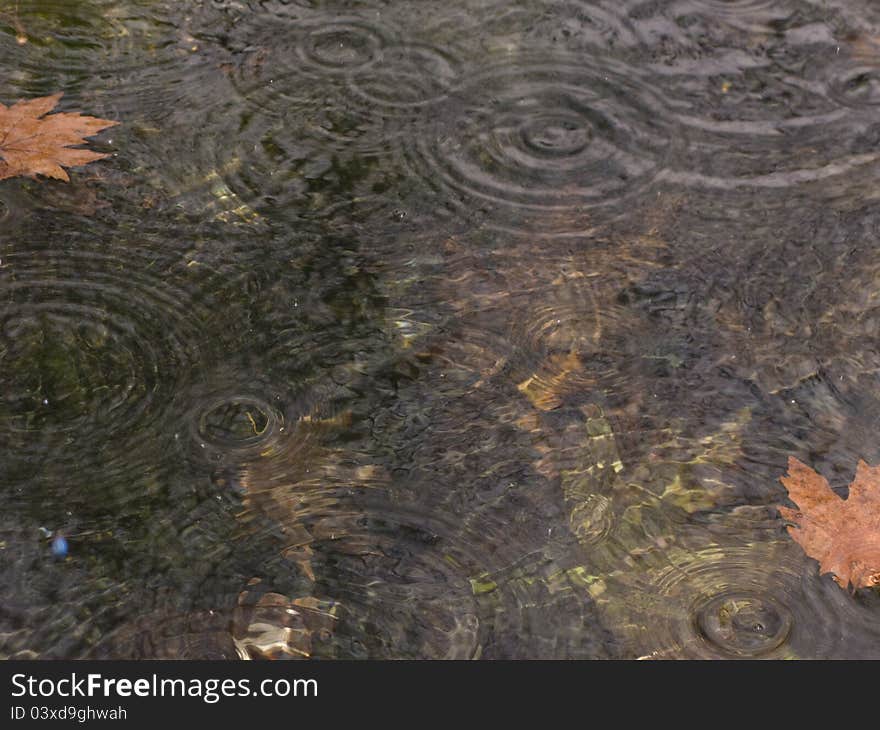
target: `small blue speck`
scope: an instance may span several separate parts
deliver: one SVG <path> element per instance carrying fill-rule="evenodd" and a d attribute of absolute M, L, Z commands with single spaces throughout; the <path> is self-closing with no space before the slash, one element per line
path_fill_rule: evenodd
<path fill-rule="evenodd" d="M 59 534 L 54 537 L 51 544 L 51 551 L 53 556 L 57 558 L 65 558 L 68 554 L 68 543 L 64 536 Z"/>

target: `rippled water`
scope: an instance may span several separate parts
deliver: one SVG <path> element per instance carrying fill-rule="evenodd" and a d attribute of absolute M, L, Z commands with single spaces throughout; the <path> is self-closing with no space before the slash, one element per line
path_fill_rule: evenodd
<path fill-rule="evenodd" d="M 859 458 L 878 463 L 880 220 L 880 10 L 872 0 L 550 0 L 423 2 L 368 0 L 190 0 L 186 2 L 21 0 L 0 5 L 0 103 L 65 91 L 61 107 L 120 121 L 91 144 L 111 157 L 74 172 L 70 184 L 20 179 L 0 187 L 0 657 L 364 658 L 880 658 L 880 593 L 842 591 L 788 536 L 775 506 L 786 502 L 779 479 L 791 454 L 819 470 L 844 494 Z M 66 561 L 52 558 L 51 537 L 61 533 L 71 546 Z"/>

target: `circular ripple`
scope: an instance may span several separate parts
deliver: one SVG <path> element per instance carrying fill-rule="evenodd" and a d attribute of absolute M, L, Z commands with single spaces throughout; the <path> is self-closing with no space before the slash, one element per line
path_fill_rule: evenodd
<path fill-rule="evenodd" d="M 697 7 L 704 7 L 709 11 L 716 14 L 725 15 L 747 15 L 771 8 L 779 4 L 778 0 L 692 0 L 692 4 Z"/>
<path fill-rule="evenodd" d="M 298 46 L 299 55 L 302 61 L 324 71 L 332 73 L 363 70 L 381 58 L 385 41 L 380 31 L 362 21 L 352 19 L 323 24 L 308 31 Z"/>
<path fill-rule="evenodd" d="M 145 341 L 132 337 L 124 322 L 121 326 L 108 318 L 106 311 L 100 308 L 55 302 L 34 305 L 3 318 L 3 337 L 7 344 L 5 362 L 10 371 L 5 401 L 9 427 L 20 432 L 78 429 L 94 418 L 98 423 L 112 418 L 123 428 L 148 405 L 149 395 L 156 385 L 151 376 L 157 365 L 155 354 Z"/>
<path fill-rule="evenodd" d="M 539 115 L 525 123 L 520 129 L 522 146 L 533 160 L 561 158 L 574 158 L 582 153 L 590 143 L 592 136 L 590 128 L 585 126 L 580 118 L 572 114 L 558 113 L 554 114 Z"/>
<path fill-rule="evenodd" d="M 510 319 L 510 336 L 524 367 L 535 367 L 532 372 L 520 371 L 522 378 L 534 377 L 536 385 L 543 384 L 560 395 L 566 391 L 587 391 L 583 362 L 585 358 L 627 357 L 640 349 L 633 346 L 634 336 L 641 343 L 652 328 L 621 297 L 634 274 L 627 269 L 637 269 L 639 260 L 657 255 L 651 245 L 641 246 L 637 241 L 625 245 L 594 242 L 587 253 L 574 256 L 562 250 L 555 257 L 546 244 L 540 264 L 517 259 L 515 247 L 498 265 L 499 270 L 507 272 L 516 292 L 505 305 Z"/>
<path fill-rule="evenodd" d="M 581 272 L 571 269 L 567 272 L 552 282 L 547 282 L 538 301 L 520 313 L 517 324 L 522 330 L 522 338 L 533 351 L 557 353 L 577 353 L 586 354 L 595 351 L 603 337 L 607 326 L 606 317 L 602 304 L 602 285 Z"/>
<path fill-rule="evenodd" d="M 834 584 L 828 576 L 819 577 L 814 564 L 789 540 L 743 546 L 715 545 L 689 550 L 677 546 L 640 552 L 633 566 L 640 574 L 623 578 L 629 588 L 621 594 L 620 573 L 609 582 L 607 594 L 602 596 L 613 623 L 619 622 L 632 652 L 642 658 L 866 658 L 880 654 L 880 636 L 870 610 Z M 685 539 L 694 539 L 693 531 Z"/>
<path fill-rule="evenodd" d="M 431 300 L 443 302 L 450 319 L 443 329 L 450 335 L 432 345 L 444 349 L 447 371 L 443 377 L 468 377 L 482 385 L 499 376 L 518 384 L 532 378 L 531 390 L 538 390 L 546 385 L 552 389 L 552 377 L 568 363 L 570 353 L 586 352 L 595 345 L 599 323 L 594 291 L 588 278 L 571 272 L 571 258 L 564 254 L 556 256 L 545 244 L 540 261 L 535 259 L 533 241 L 521 245 L 505 243 L 496 250 L 482 251 L 473 242 L 450 240 L 444 247 L 445 255 L 441 265 L 421 273 L 417 295 L 420 302 L 428 291 Z"/>
<path fill-rule="evenodd" d="M 424 106 L 445 98 L 454 84 L 458 71 L 455 59 L 442 51 L 426 45 L 410 44 L 389 46 L 384 51 L 381 60 L 370 67 L 367 73 L 358 72 L 352 76 L 350 84 L 353 93 L 375 107 L 393 110 L 406 110 Z"/>
<path fill-rule="evenodd" d="M 336 639 L 348 658 L 432 658 L 457 659 L 521 657 L 542 658 L 596 656 L 601 639 L 583 627 L 590 622 L 592 606 L 573 586 L 572 575 L 546 558 L 539 549 L 529 556 L 523 541 L 504 546 L 492 541 L 501 529 L 510 532 L 511 526 L 484 515 L 466 520 L 464 527 L 451 525 L 451 515 L 441 519 L 423 514 L 405 515 L 389 505 L 378 511 L 372 508 L 354 518 L 349 529 L 338 533 L 332 543 L 315 543 L 318 594 L 336 599 L 341 609 Z M 479 533 L 487 529 L 494 538 Z"/>
<path fill-rule="evenodd" d="M 430 471 L 411 463 L 404 471 L 413 471 L 410 485 L 391 485 L 390 474 L 350 450 L 336 451 L 328 445 L 340 419 L 301 419 L 276 446 L 246 464 L 243 478 L 245 523 L 255 526 L 262 521 L 279 542 L 279 554 L 285 562 L 273 569 L 272 591 L 291 595 L 289 590 L 278 587 L 278 575 L 297 575 L 310 581 L 307 593 L 323 606 L 334 606 L 336 619 L 329 635 L 307 649 L 297 643 L 304 635 L 283 615 L 271 630 L 260 631 L 259 643 L 279 634 L 294 642 L 290 651 L 305 650 L 320 658 L 473 658 L 482 654 L 503 657 L 534 650 L 533 656 L 565 656 L 567 647 L 586 655 L 596 637 L 582 631 L 585 617 L 575 631 L 566 623 L 571 645 L 562 646 L 562 622 L 586 612 L 583 599 L 577 600 L 569 586 L 564 596 L 549 596 L 544 577 L 553 570 L 541 556 L 548 537 L 539 520 L 525 519 L 543 510 L 530 502 L 533 490 L 516 490 L 513 483 L 487 477 L 493 492 L 486 495 L 487 485 L 474 490 L 427 488 L 429 479 L 445 484 L 457 460 L 441 457 L 448 449 L 433 444 L 436 439 L 454 439 L 451 424 L 460 423 L 460 413 L 438 426 L 436 438 L 411 435 L 412 449 L 439 449 Z M 524 518 L 511 523 L 511 510 L 521 510 Z M 396 427 L 381 418 L 380 431 Z M 519 564 L 533 552 L 538 556 L 526 565 Z M 570 597 L 564 608 L 556 603 Z"/>
<path fill-rule="evenodd" d="M 45 88 L 69 90 L 95 74 L 94 60 L 90 63 L 89 58 L 99 44 L 112 42 L 121 32 L 112 3 L 107 0 L 99 0 L 86 6 L 75 5 L 61 0 L 48 0 L 44 3 L 19 3 L 4 6 L 0 19 L 0 61 L 9 72 L 5 74 L 3 85 L 10 84 L 21 90 L 20 96 L 37 96 L 49 93 Z"/>
<path fill-rule="evenodd" d="M 311 458 L 318 459 L 320 436 L 341 428 L 348 416 L 338 411 L 334 398 L 336 392 L 331 386 L 309 387 L 303 370 L 291 371 L 282 366 L 278 369 L 256 369 L 248 364 L 227 359 L 211 374 L 205 374 L 204 381 L 189 390 L 187 398 L 192 405 L 187 416 L 189 438 L 180 440 L 178 445 L 186 456 L 203 465 L 206 461 L 219 470 L 214 473 L 219 485 L 229 482 L 244 490 L 249 479 L 237 473 L 244 468 L 258 472 L 257 482 L 301 476 L 300 469 L 308 470 Z M 281 470 L 270 474 L 265 471 L 269 467 Z"/>
<path fill-rule="evenodd" d="M 765 28 L 769 21 L 789 18 L 794 12 L 794 7 L 790 0 L 687 0 L 675 3 L 659 4 L 650 0 L 627 0 L 627 10 L 630 17 L 639 19 L 633 21 L 638 29 L 651 32 L 658 22 L 654 15 L 659 11 L 663 15 L 670 15 L 676 20 L 697 15 L 702 16 L 709 22 L 721 21 L 731 26 L 746 28 Z M 672 31 L 681 29 L 670 26 Z M 653 19 L 652 23 L 646 22 L 649 18 Z"/>
<path fill-rule="evenodd" d="M 666 625 L 681 649 L 686 653 L 754 656 L 771 654 L 779 649 L 789 635 L 792 620 L 791 612 L 797 608 L 787 605 L 792 601 L 781 588 L 786 584 L 778 566 L 780 550 L 760 546 L 756 549 L 723 547 L 710 548 L 700 551 L 680 562 L 673 558 L 669 567 L 661 570 L 653 582 L 659 594 L 672 601 L 681 601 L 683 610 Z M 742 605 L 743 615 L 738 618 L 737 598 L 748 603 Z"/>
<path fill-rule="evenodd" d="M 283 427 L 284 417 L 274 409 L 272 405 L 258 398 L 244 396 L 220 397 L 201 408 L 197 418 L 193 419 L 194 437 L 201 441 L 207 448 L 228 454 L 236 454 L 243 457 L 260 449 L 275 437 Z"/>
<path fill-rule="evenodd" d="M 2 51 L 8 47 L 14 55 L 4 67 L 21 70 L 6 80 L 16 88 L 15 96 L 22 98 L 42 95 L 63 88 L 66 95 L 61 105 L 71 104 L 82 95 L 100 99 L 104 110 L 90 102 L 88 113 L 140 122 L 172 116 L 181 105 L 187 105 L 192 123 L 193 110 L 210 105 L 217 95 L 215 60 L 206 58 L 205 49 L 187 33 L 189 18 L 176 14 L 173 6 L 142 8 L 100 0 L 87 5 L 51 0 L 45 3 L 18 4 L 8 17 L 28 41 L 18 46 L 12 37 L 9 43 L 0 44 L 0 61 L 4 60 Z"/>
<path fill-rule="evenodd" d="M 241 164 L 234 151 L 238 136 L 236 122 L 247 110 L 222 69 L 231 57 L 219 43 L 211 43 L 211 36 L 225 37 L 217 27 L 224 14 L 204 6 L 183 8 L 177 4 L 149 7 L 98 0 L 87 5 L 62 2 L 26 3 L 15 11 L 29 41 L 22 45 L 0 43 L 0 63 L 7 47 L 15 49 L 15 56 L 6 66 L 22 69 L 20 74 L 8 77 L 0 94 L 4 102 L 40 96 L 63 88 L 65 95 L 56 111 L 74 110 L 125 122 L 103 137 L 109 146 L 102 148 L 97 140 L 89 146 L 112 153 L 113 141 L 124 139 L 125 155 L 108 159 L 96 167 L 85 168 L 79 175 L 104 174 L 114 176 L 116 202 L 124 198 L 140 208 L 155 210 L 171 197 L 176 213 L 191 212 L 201 200 L 180 200 L 185 192 L 215 204 L 225 191 L 218 173 Z M 217 213 L 199 209 L 200 222 Z M 229 207 L 246 209 L 238 200 Z"/>
<path fill-rule="evenodd" d="M 284 654 L 340 658 L 471 658 L 477 650 L 478 620 L 469 576 L 482 570 L 457 535 L 439 519 L 403 513 L 383 496 L 388 478 L 382 469 L 365 463 L 355 454 L 338 452 L 321 444 L 346 425 L 345 415 L 321 418 L 314 412 L 301 419 L 275 444 L 247 463 L 241 483 L 246 493 L 244 505 L 249 523 L 266 519 L 273 534 L 280 534 L 282 566 L 274 571 L 306 579 L 311 608 L 320 607 L 320 613 L 260 610 L 259 628 L 251 618 L 238 643 L 248 654 L 263 653 L 267 644 Z"/>
<path fill-rule="evenodd" d="M 358 517 L 352 526 L 330 543 L 316 543 L 314 548 L 320 557 L 317 567 L 319 589 L 340 603 L 339 639 L 354 650 L 350 657 L 392 658 L 472 659 L 477 654 L 480 636 L 479 612 L 467 569 L 462 566 L 457 549 L 425 526 L 396 522 L 389 514 Z"/>
<path fill-rule="evenodd" d="M 407 159 L 414 172 L 433 185 L 442 185 L 471 212 L 475 207 L 493 226 L 518 232 L 533 225 L 547 235 L 584 232 L 588 218 L 619 205 L 646 188 L 660 171 L 675 142 L 663 120 L 668 117 L 662 103 L 648 86 L 642 85 L 635 71 L 609 60 L 594 66 L 586 59 L 552 58 L 518 58 L 473 77 L 457 95 L 450 117 L 442 117 L 408 142 Z"/>
<path fill-rule="evenodd" d="M 4 257 L 3 278 L 4 299 L 0 307 L 0 335 L 4 357 L 0 427 L 16 447 L 16 453 L 25 458 L 61 439 L 69 443 L 103 444 L 112 439 L 129 438 L 149 432 L 160 420 L 173 392 L 197 358 L 198 329 L 187 303 L 192 297 L 176 289 L 163 278 L 142 273 L 137 252 L 129 249 L 124 259 L 105 254 L 65 251 L 62 255 L 51 251 L 16 252 Z"/>
<path fill-rule="evenodd" d="M 366 506 L 355 495 L 359 490 L 372 496 L 382 492 L 387 478 L 379 468 L 366 465 L 355 467 L 340 460 L 341 455 L 321 446 L 322 434 L 335 430 L 331 422 L 303 421 L 278 446 L 247 464 L 242 482 L 246 494 L 244 506 L 250 524 L 267 519 L 272 533 L 281 535 L 281 565 L 274 573 L 299 577 L 314 607 L 322 607 L 319 613 L 262 610 L 258 628 L 250 618 L 238 641 L 247 654 L 266 653 L 266 645 L 284 654 L 339 658 L 472 658 L 477 649 L 479 625 L 470 575 L 482 572 L 466 547 L 436 519 L 404 514 L 383 499 L 373 499 Z"/>
<path fill-rule="evenodd" d="M 816 90 L 808 81 L 762 69 L 750 69 L 736 76 L 728 86 L 716 77 L 682 77 L 663 81 L 678 111 L 676 117 L 688 142 L 687 151 L 674 170 L 664 170 L 663 179 L 690 186 L 729 190 L 741 188 L 784 189 L 807 183 L 848 176 L 880 159 L 875 149 L 856 143 L 867 131 L 867 123 Z M 706 105 L 707 99 L 714 101 L 710 112 Z M 849 145 L 840 144 L 841 139 L 851 140 Z"/>
<path fill-rule="evenodd" d="M 393 33 L 362 18 L 317 19 L 304 22 L 258 17 L 250 20 L 237 36 L 239 43 L 247 43 L 226 70 L 243 104 L 241 120 L 234 143 L 234 165 L 217 165 L 223 185 L 255 211 L 271 210 L 273 217 L 284 216 L 296 224 L 305 219 L 329 219 L 396 205 L 385 192 L 393 187 L 396 172 L 381 162 L 388 157 L 389 135 L 383 124 L 382 109 L 391 109 L 366 98 L 373 92 L 382 95 L 386 78 L 396 78 L 394 53 L 386 59 L 385 50 L 393 43 Z M 420 91 L 402 93 L 398 101 L 418 100 Z M 428 83 L 428 97 L 434 93 Z M 208 143 L 212 151 L 217 143 Z"/>
<path fill-rule="evenodd" d="M 753 657 L 772 652 L 787 639 L 791 626 L 791 613 L 770 597 L 735 593 L 716 596 L 696 611 L 697 626 L 706 640 L 728 653 L 749 657 Z"/>

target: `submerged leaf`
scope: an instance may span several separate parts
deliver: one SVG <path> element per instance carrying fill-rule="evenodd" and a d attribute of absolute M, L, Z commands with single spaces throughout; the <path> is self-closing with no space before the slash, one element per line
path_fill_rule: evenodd
<path fill-rule="evenodd" d="M 0 104 L 0 180 L 18 176 L 36 177 L 38 174 L 69 182 L 69 177 L 63 168 L 81 165 L 106 157 L 106 154 L 74 147 L 85 144 L 85 139 L 119 122 L 87 116 L 77 113 L 59 113 L 46 116 L 57 104 L 62 95 L 58 93 L 50 96 L 19 102 L 9 107 Z"/>
<path fill-rule="evenodd" d="M 784 507 L 778 508 L 783 517 L 794 524 L 788 527 L 788 531 L 809 556 L 819 561 L 821 573 L 831 572 L 835 581 L 843 588 L 852 585 L 853 589 L 880 585 L 880 466 L 872 467 L 860 460 L 850 489 L 849 498 L 844 500 L 832 491 L 825 478 L 793 457 L 789 457 L 788 474 L 780 480 L 788 491 L 790 499 L 797 504 L 800 511 Z"/>

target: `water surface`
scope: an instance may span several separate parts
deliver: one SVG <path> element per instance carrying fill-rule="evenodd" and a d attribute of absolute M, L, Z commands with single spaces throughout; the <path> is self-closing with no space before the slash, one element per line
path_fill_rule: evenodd
<path fill-rule="evenodd" d="M 71 184 L 22 179 L 0 182 L 0 654 L 4 658 L 880 658 L 880 594 L 842 591 L 788 536 L 775 505 L 787 503 L 779 479 L 791 454 L 819 470 L 843 496 L 859 458 L 878 464 L 880 221 L 880 11 L 871 0 L 519 0 L 515 1 L 247 0 L 22 0 L 0 4 L 0 102 L 64 92 L 61 108 L 121 121 L 91 144 L 109 158 L 73 172 Z M 66 561 L 52 558 L 51 538 L 61 532 L 71 545 Z"/>

